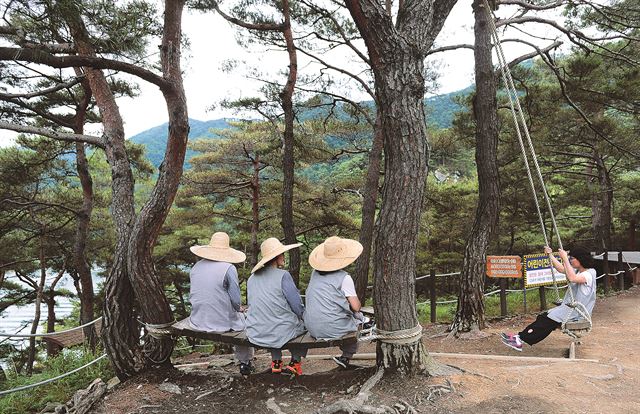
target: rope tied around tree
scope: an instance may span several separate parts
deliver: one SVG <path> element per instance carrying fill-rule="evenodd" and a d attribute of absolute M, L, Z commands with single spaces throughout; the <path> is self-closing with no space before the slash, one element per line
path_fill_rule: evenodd
<path fill-rule="evenodd" d="M 174 319 L 173 321 L 166 323 L 156 324 L 146 323 L 138 319 L 138 321 L 145 329 L 150 336 L 156 339 L 162 339 L 167 336 L 172 336 L 171 326 L 178 322 Z"/>
<path fill-rule="evenodd" d="M 420 340 L 422 336 L 423 327 L 419 324 L 412 328 L 400 330 L 390 331 L 380 329 L 375 326 L 367 330 L 362 330 L 359 335 L 358 340 L 359 342 L 366 341 L 373 341 L 375 340 L 386 343 L 406 345 L 404 344 L 411 344 Z"/>

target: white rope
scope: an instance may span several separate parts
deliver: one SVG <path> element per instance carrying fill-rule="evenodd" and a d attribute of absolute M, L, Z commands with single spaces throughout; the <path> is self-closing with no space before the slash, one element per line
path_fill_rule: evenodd
<path fill-rule="evenodd" d="M 549 247 L 549 242 L 543 217 L 541 212 L 534 181 L 531 173 L 531 169 L 522 136 L 521 127 L 527 140 L 527 142 L 548 210 L 552 221 L 552 225 L 557 237 L 559 246 L 562 250 L 563 247 L 552 206 L 537 159 L 535 149 L 529 133 L 524 115 L 508 64 L 500 41 L 498 37 L 497 28 L 495 24 L 495 16 L 492 12 L 487 0 L 484 0 L 485 6 L 493 18 L 488 19 L 491 26 L 491 35 L 495 45 L 503 82 L 507 90 L 507 94 L 512 115 L 517 135 L 524 161 L 529 182 L 545 243 Z M 551 272 L 553 283 L 555 288 L 556 302 L 560 302 L 560 297 L 557 288 L 557 284 L 554 267 L 551 265 Z M 522 125 L 520 126 L 516 112 L 516 107 Z M 553 254 L 549 254 L 550 262 Z"/>
<path fill-rule="evenodd" d="M 402 330 L 390 331 L 379 329 L 375 325 L 369 330 L 362 330 L 358 339 L 359 342 L 376 340 L 381 342 L 395 344 L 410 344 L 419 341 L 422 336 L 423 327 L 419 324 L 412 328 Z M 362 335 L 362 333 L 369 333 L 366 335 Z"/>
<path fill-rule="evenodd" d="M 82 325 L 72 328 L 66 330 L 48 333 L 34 334 L 24 334 L 14 333 L 12 334 L 0 333 L 0 337 L 17 338 L 21 338 L 44 337 L 51 337 L 63 334 L 69 332 L 81 329 L 87 326 L 94 324 L 103 317 L 99 317 L 92 321 Z"/>
<path fill-rule="evenodd" d="M 450 273 L 436 274 L 435 277 L 445 277 L 459 275 L 462 273 L 460 272 L 452 272 Z M 416 276 L 415 281 L 416 281 L 431 277 L 431 275 L 425 275 L 417 277 Z M 368 284 L 367 289 L 372 289 L 373 287 L 373 285 L 369 285 Z"/>
<path fill-rule="evenodd" d="M 48 379 L 40 382 L 26 385 L 8 390 L 0 391 L 0 396 L 37 387 L 45 384 L 53 382 L 73 374 L 93 364 L 108 356 L 104 353 L 103 355 L 78 368 L 53 378 Z"/>

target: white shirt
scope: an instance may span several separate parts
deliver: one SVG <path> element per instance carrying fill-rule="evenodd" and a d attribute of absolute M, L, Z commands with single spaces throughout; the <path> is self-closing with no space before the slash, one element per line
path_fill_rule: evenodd
<path fill-rule="evenodd" d="M 593 289 L 593 285 L 595 281 L 596 276 L 596 272 L 594 268 L 590 268 L 582 272 L 578 273 L 578 275 L 582 275 L 585 279 L 585 283 L 581 284 L 580 284 L 579 288 L 582 290 L 583 294 L 588 295 L 591 291 Z"/>
<path fill-rule="evenodd" d="M 342 292 L 344 293 L 345 297 L 350 297 L 357 296 L 357 295 L 353 279 L 352 278 L 348 273 L 344 278 L 341 287 Z"/>

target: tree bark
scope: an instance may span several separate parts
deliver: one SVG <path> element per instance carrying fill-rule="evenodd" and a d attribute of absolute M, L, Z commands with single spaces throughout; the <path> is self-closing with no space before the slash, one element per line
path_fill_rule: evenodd
<path fill-rule="evenodd" d="M 258 237 L 260 221 L 259 212 L 260 190 L 260 182 L 259 178 L 260 170 L 260 157 L 258 153 L 252 160 L 253 174 L 251 183 L 252 195 L 252 212 L 251 235 L 250 262 L 250 267 L 252 268 L 257 264 L 259 251 Z"/>
<path fill-rule="evenodd" d="M 592 214 L 593 212 L 592 224 L 592 228 L 595 244 L 595 248 L 600 251 L 610 250 L 612 248 L 611 243 L 611 237 L 612 219 L 611 215 L 613 199 L 613 188 L 607 167 L 602 157 L 594 147 L 592 155 L 592 163 L 596 170 L 597 179 L 597 183 L 592 183 L 589 178 L 588 186 L 591 190 Z M 589 169 L 592 174 L 594 169 L 591 165 Z"/>
<path fill-rule="evenodd" d="M 383 145 L 383 133 L 381 129 L 381 120 L 378 112 L 376 118 L 376 122 L 374 128 L 374 135 L 371 149 L 369 152 L 369 161 L 364 190 L 364 194 L 362 208 L 362 220 L 359 240 L 363 247 L 363 251 L 356 263 L 356 268 L 354 274 L 356 292 L 362 303 L 365 303 L 367 296 L 367 289 L 369 278 L 369 272 L 375 222 L 376 205 L 378 196 L 378 189 L 380 173 L 380 167 Z"/>
<path fill-rule="evenodd" d="M 141 211 L 132 232 L 129 245 L 128 266 L 138 305 L 145 322 L 155 324 L 164 324 L 173 321 L 173 316 L 160 279 L 153 266 L 152 255 L 154 245 L 176 195 L 183 169 L 183 165 L 186 152 L 189 128 L 186 98 L 184 91 L 180 64 L 181 50 L 181 18 L 184 1 L 167 1 L 164 16 L 164 26 L 161 50 L 161 60 L 163 76 L 173 87 L 163 91 L 169 118 L 169 134 L 164 158 L 159 171 L 159 176 L 150 198 Z M 147 335 L 145 342 L 145 349 L 148 360 L 155 363 L 168 361 L 173 347 L 173 340 L 169 338 L 158 339 Z"/>
<path fill-rule="evenodd" d="M 45 229 L 43 225 L 41 228 L 39 256 L 40 266 L 40 280 L 37 286 L 34 317 L 30 332 L 32 335 L 36 333 L 41 317 L 41 304 L 43 299 L 44 287 L 46 280 L 46 272 L 45 243 Z M 35 337 L 30 337 L 29 342 L 29 349 L 27 365 L 27 375 L 32 375 L 36 352 L 36 344 Z"/>
<path fill-rule="evenodd" d="M 633 219 L 630 220 L 628 228 L 628 232 L 627 245 L 628 250 L 635 251 L 637 248 L 636 238 L 636 234 L 637 220 L 633 218 Z"/>
<path fill-rule="evenodd" d="M 297 242 L 293 216 L 293 199 L 295 172 L 294 151 L 294 119 L 293 94 L 297 77 L 297 55 L 293 39 L 290 17 L 290 6 L 288 0 L 284 0 L 282 4 L 285 28 L 283 33 L 289 58 L 289 69 L 287 81 L 281 93 L 282 107 L 284 112 L 285 126 L 283 137 L 283 153 L 282 160 L 283 176 L 282 199 L 282 225 L 285 244 L 292 244 Z M 296 285 L 299 285 L 300 257 L 300 249 L 291 249 L 289 253 L 289 271 L 293 278 Z"/>
<path fill-rule="evenodd" d="M 102 337 L 104 346 L 116 373 L 123 381 L 140 367 L 140 361 L 136 362 L 135 352 L 138 342 L 133 306 L 133 294 L 127 267 L 128 243 L 135 218 L 133 195 L 134 181 L 124 142 L 124 127 L 115 98 L 102 71 L 87 66 L 84 71 L 100 112 L 104 130 L 106 158 L 111 168 L 112 184 L 112 214 L 116 228 L 116 244 L 113 263 L 105 281 L 105 299 L 103 313 Z M 85 56 L 95 56 L 95 51 L 88 38 L 87 31 L 76 5 L 68 0 L 66 4 L 71 12 L 67 14 L 67 23 L 78 49 L 78 53 Z"/>
<path fill-rule="evenodd" d="M 94 320 L 94 294 L 93 283 L 90 266 L 86 258 L 86 246 L 93 206 L 93 183 L 85 152 L 85 144 L 78 142 L 76 146 L 76 169 L 80 180 L 83 197 L 82 207 L 78 213 L 73 251 L 74 265 L 80 281 L 80 321 L 81 325 L 85 324 Z M 83 100 L 77 105 L 75 118 L 74 132 L 81 135 L 84 131 L 84 126 L 86 118 L 86 113 L 92 94 L 88 81 L 84 80 L 81 82 L 84 92 Z M 94 325 L 83 327 L 84 340 L 91 350 L 95 350 L 96 342 L 96 334 Z M 79 75 L 81 71 L 77 68 L 75 72 Z"/>
<path fill-rule="evenodd" d="M 381 3 L 373 0 L 347 0 L 346 4 L 367 47 L 375 80 L 376 100 L 380 114 L 385 156 L 385 175 L 378 226 L 375 233 L 374 284 L 374 300 L 377 324 L 382 330 L 393 331 L 415 328 L 418 324 L 415 303 L 415 256 L 427 170 L 428 150 L 424 105 L 424 59 L 455 1 L 420 1 L 405 3 L 399 10 L 395 25 Z M 432 364 L 420 340 L 407 344 L 393 344 L 378 341 L 376 362 L 388 372 L 413 374 Z"/>
<path fill-rule="evenodd" d="M 456 315 L 450 329 L 452 334 L 484 329 L 484 286 L 487 249 L 495 231 L 498 222 L 500 193 L 497 161 L 498 131 L 496 87 L 492 58 L 491 34 L 488 20 L 492 18 L 483 1 L 477 0 L 473 3 L 475 19 L 475 45 L 474 49 L 476 92 L 473 103 L 473 109 L 476 125 L 476 143 L 475 156 L 479 186 L 478 203 L 472 228 L 466 243 L 460 281 Z"/>
<path fill-rule="evenodd" d="M 173 317 L 160 280 L 153 267 L 151 254 L 158 234 L 176 194 L 182 171 L 189 127 L 180 64 L 181 18 L 184 1 L 165 1 L 163 38 L 161 48 L 161 62 L 163 74 L 163 93 L 167 106 L 169 118 L 169 134 L 165 155 L 156 184 L 149 199 L 136 219 L 133 195 L 134 181 L 125 148 L 123 123 L 112 92 L 103 73 L 99 69 L 85 68 L 86 76 L 101 114 L 104 126 L 105 150 L 112 172 L 112 213 L 116 227 L 116 244 L 113 264 L 106 279 L 103 333 L 103 342 L 116 373 L 121 380 L 136 374 L 148 362 L 142 358 L 134 309 L 134 302 L 145 323 L 162 324 L 171 322 Z M 67 14 L 67 21 L 79 53 L 86 56 L 95 56 L 95 51 L 88 40 L 87 32 L 76 5 L 68 1 L 65 6 L 72 12 Z M 159 339 L 148 337 L 145 341 L 145 352 L 149 360 L 155 362 L 167 361 L 174 343 L 169 339 Z"/>

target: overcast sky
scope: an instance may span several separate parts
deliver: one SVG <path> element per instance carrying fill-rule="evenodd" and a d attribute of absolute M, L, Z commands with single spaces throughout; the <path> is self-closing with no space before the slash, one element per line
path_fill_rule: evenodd
<path fill-rule="evenodd" d="M 219 108 L 208 112 L 207 108 L 225 98 L 236 99 L 253 95 L 260 84 L 242 77 L 239 70 L 237 74 L 222 72 L 221 67 L 227 59 L 236 59 L 270 66 L 275 70 L 285 70 L 288 64 L 287 55 L 255 50 L 248 54 L 242 47 L 237 45 L 234 36 L 236 28 L 214 13 L 202 13 L 186 12 L 183 29 L 192 44 L 183 64 L 185 89 L 187 93 L 189 117 L 201 120 L 215 119 L 234 115 Z M 128 137 L 167 121 L 166 110 L 162 96 L 156 87 L 141 84 L 143 94 L 134 100 L 122 99 L 120 103 Z M 435 93 L 446 93 L 464 88 L 473 82 L 473 54 L 470 49 L 437 54 L 432 60 L 437 64 L 441 77 L 439 81 L 441 88 Z M 473 43 L 473 19 L 470 0 L 460 0 L 452 12 L 443 31 L 437 40 L 439 44 Z M 305 57 L 298 56 L 302 64 Z"/>
<path fill-rule="evenodd" d="M 232 116 L 233 114 L 219 108 L 208 112 L 209 107 L 226 98 L 231 100 L 254 95 L 259 85 L 254 81 L 250 81 L 243 77 L 243 72 L 229 73 L 221 70 L 221 66 L 229 59 L 245 60 L 273 70 L 286 70 L 287 62 L 286 55 L 252 50 L 250 54 L 237 44 L 234 35 L 236 29 L 214 13 L 202 13 L 186 11 L 183 22 L 183 29 L 190 42 L 190 47 L 183 55 L 184 84 L 188 102 L 188 110 L 191 118 L 206 120 Z M 120 99 L 119 103 L 125 124 L 126 136 L 130 137 L 167 121 L 166 107 L 162 96 L 157 87 L 140 81 L 141 95 L 134 99 Z M 430 91 L 431 95 L 451 92 L 464 88 L 473 83 L 473 53 L 469 48 L 433 55 L 427 63 L 436 68 L 440 75 L 438 90 Z M 471 0 L 460 0 L 451 12 L 443 30 L 436 41 L 437 46 L 465 43 L 473 44 L 473 19 L 471 5 Z M 508 60 L 531 51 L 521 47 L 505 44 Z M 7 145 L 15 134 L 0 130 L 0 145 Z M 499 12 L 500 17 L 508 17 L 509 10 L 502 7 Z"/>

